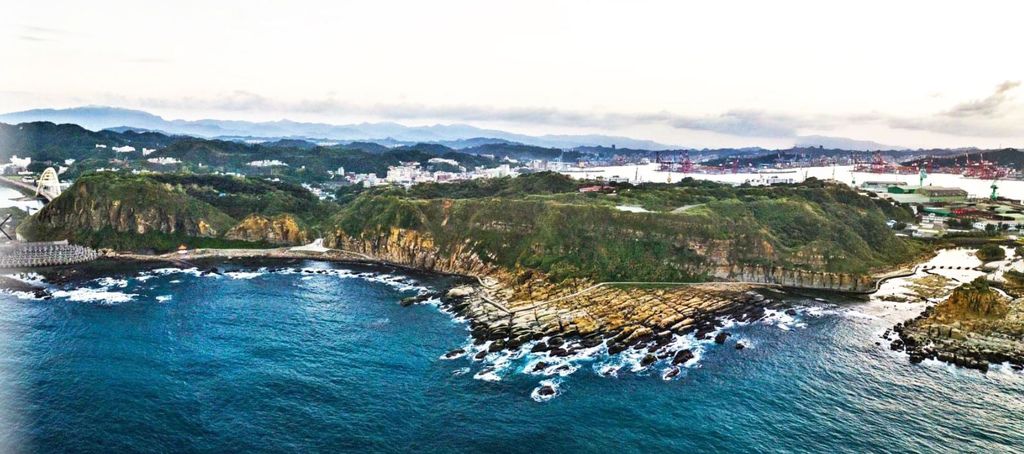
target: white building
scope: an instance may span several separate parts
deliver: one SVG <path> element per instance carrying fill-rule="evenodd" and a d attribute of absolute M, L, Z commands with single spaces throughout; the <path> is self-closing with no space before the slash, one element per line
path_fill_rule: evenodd
<path fill-rule="evenodd" d="M 147 159 L 147 162 L 160 165 L 173 165 L 182 163 L 179 159 L 173 157 L 158 157 L 152 158 Z"/>
<path fill-rule="evenodd" d="M 252 161 L 248 163 L 249 166 L 256 167 L 263 167 L 288 166 L 288 164 L 276 159 L 274 160 L 266 160 Z"/>

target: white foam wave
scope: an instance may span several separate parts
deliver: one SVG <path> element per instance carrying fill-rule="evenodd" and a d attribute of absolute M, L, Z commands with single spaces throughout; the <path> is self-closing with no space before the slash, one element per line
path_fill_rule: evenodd
<path fill-rule="evenodd" d="M 233 279 L 240 280 L 248 280 L 253 279 L 267 273 L 266 272 L 264 267 L 256 271 L 231 271 L 223 273 Z"/>
<path fill-rule="evenodd" d="M 97 302 L 105 304 L 112 304 L 123 303 L 131 301 L 138 295 L 115 291 L 110 291 L 106 288 L 88 288 L 85 287 L 71 290 L 58 290 L 51 293 L 55 298 L 62 298 L 76 302 Z"/>
<path fill-rule="evenodd" d="M 110 277 L 101 277 L 103 278 L 96 279 L 95 282 L 102 287 L 108 288 L 112 287 L 119 288 L 125 288 L 129 285 L 127 279 L 118 279 Z"/>
<path fill-rule="evenodd" d="M 25 273 L 17 273 L 5 275 L 3 276 L 19 281 L 36 286 L 44 286 L 46 283 L 45 278 L 41 275 L 37 273 L 31 272 Z"/>
<path fill-rule="evenodd" d="M 482 369 L 473 376 L 474 379 L 492 382 L 496 382 L 501 380 L 501 376 L 497 374 L 497 371 L 491 367 Z"/>

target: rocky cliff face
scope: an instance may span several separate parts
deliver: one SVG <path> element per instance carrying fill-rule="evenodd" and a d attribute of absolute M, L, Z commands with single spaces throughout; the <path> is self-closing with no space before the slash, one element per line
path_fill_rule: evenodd
<path fill-rule="evenodd" d="M 1012 300 L 993 289 L 982 277 L 974 282 L 960 286 L 944 301 L 928 309 L 918 317 L 894 328 L 899 337 L 890 344 L 894 350 L 906 350 L 912 362 L 920 362 L 927 358 L 936 359 L 961 366 L 986 371 L 991 363 L 1011 362 L 1016 369 L 1024 369 L 1024 299 Z"/>
<path fill-rule="evenodd" d="M 339 230 L 330 233 L 325 240 L 325 246 L 361 253 L 377 259 L 414 268 L 430 271 L 478 276 L 501 276 L 508 279 L 514 279 L 525 272 L 535 273 L 531 270 L 505 270 L 493 264 L 493 257 L 481 257 L 474 249 L 474 244 L 468 240 L 456 244 L 454 250 L 441 251 L 431 237 L 415 230 L 391 228 L 388 232 L 354 238 Z M 711 276 L 722 280 L 754 283 L 775 284 L 788 287 L 847 292 L 869 292 L 874 290 L 875 280 L 869 277 L 837 273 L 818 272 L 752 265 L 720 265 L 713 268 Z"/>
<path fill-rule="evenodd" d="M 93 180 L 85 178 L 45 207 L 19 227 L 19 233 L 30 239 L 73 239 L 83 232 L 94 232 L 108 229 L 114 232 L 144 235 L 151 233 L 180 234 L 196 237 L 215 237 L 223 233 L 233 222 L 231 218 L 217 210 L 165 185 L 150 183 L 124 188 L 107 180 Z"/>
<path fill-rule="evenodd" d="M 294 245 L 305 244 L 309 242 L 309 235 L 307 231 L 301 228 L 293 216 L 286 214 L 270 217 L 257 214 L 251 214 L 228 231 L 225 236 L 228 239 L 256 242 L 263 242 L 280 245 Z"/>
<path fill-rule="evenodd" d="M 982 288 L 978 285 L 966 285 L 956 288 L 948 299 L 934 307 L 934 316 L 939 319 L 952 321 L 982 318 L 996 319 L 1005 317 L 1009 309 L 1008 300 L 993 289 L 986 286 Z"/>
<path fill-rule="evenodd" d="M 456 245 L 452 250 L 442 251 L 437 247 L 433 239 L 415 230 L 392 228 L 387 231 L 376 234 L 363 235 L 357 238 L 351 237 L 341 230 L 337 230 L 328 234 L 325 239 L 325 246 L 360 253 L 379 260 L 428 271 L 479 276 L 485 276 L 498 272 L 498 268 L 488 264 L 473 251 L 472 244 L 468 241 Z"/>
<path fill-rule="evenodd" d="M 713 276 L 720 279 L 742 282 L 752 282 L 781 285 L 787 287 L 848 292 L 870 292 L 874 290 L 876 281 L 868 276 L 789 269 L 759 265 L 724 265 L 715 268 Z"/>

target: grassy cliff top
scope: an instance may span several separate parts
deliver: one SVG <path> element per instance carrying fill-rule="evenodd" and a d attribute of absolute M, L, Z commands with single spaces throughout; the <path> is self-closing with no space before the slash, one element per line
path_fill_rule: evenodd
<path fill-rule="evenodd" d="M 920 244 L 897 236 L 884 224 L 888 219 L 907 220 L 911 215 L 908 207 L 864 196 L 849 188 L 813 180 L 793 186 L 741 187 L 688 179 L 675 184 L 613 185 L 602 192 L 581 193 L 578 188 L 597 185 L 549 172 L 506 178 L 401 187 L 368 188 L 351 187 L 338 192 L 339 202 L 322 202 L 300 186 L 262 179 L 207 175 L 103 173 L 84 174 L 61 196 L 23 224 L 19 231 L 33 239 L 74 239 L 94 245 L 110 244 L 106 233 L 116 233 L 118 247 L 164 249 L 184 241 L 180 235 L 223 240 L 226 232 L 250 215 L 291 215 L 310 237 L 376 238 L 397 228 L 416 231 L 429 238 L 443 256 L 467 245 L 485 261 L 508 269 L 529 268 L 542 271 L 554 279 L 587 278 L 598 280 L 674 281 L 707 279 L 735 267 L 754 266 L 861 274 L 903 263 L 921 253 Z M 153 245 L 147 244 L 163 233 L 180 236 Z"/>
<path fill-rule="evenodd" d="M 888 219 L 907 220 L 913 217 L 908 207 L 866 197 L 847 187 L 810 180 L 802 184 L 767 187 L 741 187 L 688 179 L 676 184 L 618 185 L 603 192 L 580 193 L 578 189 L 595 182 L 578 182 L 557 173 L 540 173 L 513 178 L 473 181 L 442 185 L 420 185 L 409 188 L 378 188 L 343 194 L 347 201 L 331 222 L 344 236 L 357 237 L 371 235 L 393 228 L 416 230 L 431 236 L 442 250 L 471 241 L 480 255 L 504 267 L 533 267 L 559 278 L 584 277 L 600 280 L 691 280 L 705 278 L 718 267 L 737 265 L 780 266 L 786 268 L 861 274 L 903 263 L 921 252 L 918 243 L 895 236 L 885 223 Z"/>

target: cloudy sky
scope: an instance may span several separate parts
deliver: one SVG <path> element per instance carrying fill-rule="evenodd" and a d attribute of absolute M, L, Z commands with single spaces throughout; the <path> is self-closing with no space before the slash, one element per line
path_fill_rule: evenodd
<path fill-rule="evenodd" d="M 4 2 L 0 19 L 0 111 L 87 105 L 109 105 L 143 109 L 166 117 L 347 122 L 392 120 L 406 124 L 464 123 L 532 134 L 602 132 L 689 146 L 785 146 L 808 134 L 838 136 L 912 147 L 949 146 L 1024 146 L 1024 60 L 1021 56 L 1020 22 L 1024 8 L 1020 2 L 868 1 L 620 1 L 521 1 L 210 2 L 70 1 Z"/>

